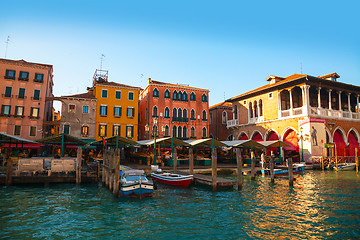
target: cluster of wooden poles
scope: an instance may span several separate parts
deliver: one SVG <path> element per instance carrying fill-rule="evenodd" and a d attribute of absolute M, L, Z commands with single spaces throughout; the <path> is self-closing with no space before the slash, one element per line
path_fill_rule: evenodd
<path fill-rule="evenodd" d="M 358 150 L 359 149 L 355 148 L 355 156 L 356 170 L 356 174 L 359 174 L 359 163 Z M 337 154 L 336 145 L 335 146 L 333 149 L 333 155 L 335 155 L 334 160 L 333 160 L 335 163 L 335 170 L 338 171 L 338 158 Z M 321 164 L 321 167 L 324 172 L 325 167 L 324 160 L 324 159 L 322 156 L 320 160 Z"/>

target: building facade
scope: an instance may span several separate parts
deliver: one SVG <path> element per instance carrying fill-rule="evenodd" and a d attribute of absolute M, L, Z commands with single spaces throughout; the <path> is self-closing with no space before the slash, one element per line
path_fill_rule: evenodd
<path fill-rule="evenodd" d="M 343 157 L 353 157 L 355 153 L 355 148 L 359 148 L 360 130 L 359 100 L 360 92 L 360 87 L 338 82 L 339 74 L 334 73 L 323 76 L 315 77 L 303 74 L 294 74 L 285 78 L 274 76 L 269 76 L 267 85 L 261 87 L 227 100 L 233 107 L 232 119 L 228 119 L 227 126 L 233 130 L 234 139 L 252 139 L 257 141 L 266 140 L 283 140 L 292 147 L 286 147 L 281 150 L 281 156 L 290 156 L 310 162 L 315 158 L 323 156 L 329 156 L 333 154 L 332 150 L 325 147 L 325 143 L 335 143 L 337 155 Z"/>
<path fill-rule="evenodd" d="M 95 140 L 99 140 L 103 138 L 115 136 L 117 135 L 137 141 L 138 139 L 138 105 L 140 88 L 138 87 L 130 86 L 113 82 L 108 82 L 108 75 L 107 71 L 101 70 L 97 70 L 94 75 L 93 86 L 87 90 L 95 96 L 97 100 L 96 105 Z"/>
<path fill-rule="evenodd" d="M 222 141 L 229 140 L 233 140 L 232 129 L 227 128 L 227 126 L 228 116 L 232 116 L 232 104 L 227 102 L 224 102 L 214 105 L 209 108 L 209 133 L 210 131 L 209 137 Z"/>
<path fill-rule="evenodd" d="M 95 139 L 95 135 L 96 129 L 95 130 L 96 114 L 96 100 L 95 96 L 91 93 L 85 93 L 81 94 L 67 96 L 63 96 L 59 99 L 62 103 L 62 109 L 61 111 L 62 115 L 60 121 L 60 128 L 62 133 L 68 134 L 78 138 L 89 139 Z"/>
<path fill-rule="evenodd" d="M 52 121 L 52 101 L 46 101 L 46 98 L 53 96 L 53 66 L 51 65 L 27 62 L 23 60 L 16 60 L 0 59 L 0 94 L 0 103 L 1 107 L 0 118 L 0 132 L 4 132 L 9 134 L 18 136 L 26 139 L 33 140 L 39 139 L 49 134 L 50 130 L 43 126 L 44 121 Z"/>
<path fill-rule="evenodd" d="M 148 86 L 140 92 L 139 107 L 139 139 L 148 139 L 152 138 L 152 133 L 146 130 L 146 126 L 154 127 L 154 120 L 156 119 L 160 137 L 169 136 L 176 137 L 182 139 L 209 137 L 209 121 L 208 123 L 209 109 L 208 101 L 209 95 L 209 90 L 192 87 L 184 85 L 166 83 L 152 80 L 150 77 L 148 80 Z"/>

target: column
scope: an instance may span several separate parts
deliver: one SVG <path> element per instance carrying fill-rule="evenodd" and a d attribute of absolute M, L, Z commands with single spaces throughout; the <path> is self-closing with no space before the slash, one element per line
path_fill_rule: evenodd
<path fill-rule="evenodd" d="M 350 97 L 351 93 L 348 93 L 348 110 L 351 114 L 351 104 Z M 352 117 L 351 115 L 350 117 Z"/>
<path fill-rule="evenodd" d="M 278 119 L 282 118 L 281 117 L 281 110 L 282 112 L 281 105 L 282 107 L 281 100 L 281 92 L 276 93 L 278 94 Z"/>
<path fill-rule="evenodd" d="M 304 115 L 308 115 L 309 113 L 309 108 L 310 104 L 309 99 L 309 90 L 310 86 L 308 85 L 304 85 L 303 88 L 304 92 L 303 97 L 304 101 L 303 108 L 303 113 Z"/>
<path fill-rule="evenodd" d="M 319 87 L 317 88 L 318 92 L 318 108 L 321 108 L 321 97 L 320 93 L 321 91 L 321 87 Z"/>
<path fill-rule="evenodd" d="M 342 91 L 338 91 L 339 97 L 339 111 L 342 111 L 341 104 L 341 95 Z"/>
<path fill-rule="evenodd" d="M 333 109 L 332 108 L 332 99 L 331 94 L 332 90 L 330 89 L 328 90 L 329 96 L 329 110 Z"/>
<path fill-rule="evenodd" d="M 287 90 L 289 91 L 290 103 L 290 116 L 294 115 L 293 114 L 293 108 L 292 93 L 292 89 Z"/>

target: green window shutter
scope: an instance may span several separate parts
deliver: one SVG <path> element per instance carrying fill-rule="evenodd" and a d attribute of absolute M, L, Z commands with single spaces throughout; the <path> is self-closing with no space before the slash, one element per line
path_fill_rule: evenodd
<path fill-rule="evenodd" d="M 20 99 L 24 99 L 25 95 L 25 88 L 19 88 L 19 93 L 18 98 Z"/>
<path fill-rule="evenodd" d="M 12 89 L 12 87 L 6 87 L 5 92 L 5 97 L 11 97 Z"/>
<path fill-rule="evenodd" d="M 40 90 L 34 90 L 34 100 L 39 100 L 40 98 Z"/>

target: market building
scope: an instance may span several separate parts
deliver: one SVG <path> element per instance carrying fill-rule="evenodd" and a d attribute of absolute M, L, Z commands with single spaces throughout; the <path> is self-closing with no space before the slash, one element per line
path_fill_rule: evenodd
<path fill-rule="evenodd" d="M 227 128 L 227 124 L 228 116 L 232 116 L 232 104 L 228 102 L 224 102 L 214 105 L 209 108 L 209 137 L 222 141 L 229 140 L 233 140 L 232 129 Z"/>
<path fill-rule="evenodd" d="M 51 129 L 43 125 L 44 121 L 52 121 L 52 101 L 46 101 L 46 98 L 53 96 L 53 66 L 47 64 L 33 63 L 22 60 L 18 60 L 0 59 L 0 102 L 1 106 L 0 119 L 0 132 L 2 132 L 31 140 L 39 139 L 50 134 Z"/>
<path fill-rule="evenodd" d="M 154 138 L 149 130 L 155 123 L 159 130 L 159 137 L 169 136 L 176 137 L 180 139 L 192 139 L 208 137 L 209 135 L 209 121 L 208 123 L 209 109 L 208 101 L 209 95 L 209 90 L 193 87 L 187 85 L 166 83 L 153 80 L 149 77 L 147 87 L 140 92 L 139 107 L 139 139 L 147 139 Z"/>
<path fill-rule="evenodd" d="M 108 82 L 108 71 L 104 70 L 96 70 L 93 79 L 93 86 L 87 90 L 94 95 L 97 101 L 96 104 L 95 139 L 98 140 L 104 138 L 118 135 L 119 136 L 128 138 L 134 140 L 138 140 L 138 105 L 140 88 L 138 87 L 130 86 L 113 82 Z"/>
<path fill-rule="evenodd" d="M 318 157 L 332 155 L 332 150 L 325 147 L 325 143 L 335 143 L 337 156 L 352 158 L 355 154 L 355 148 L 359 148 L 360 132 L 360 120 L 359 105 L 360 87 L 337 81 L 339 76 L 336 72 L 323 76 L 316 77 L 304 74 L 294 74 L 285 78 L 274 76 L 267 77 L 268 84 L 248 92 L 229 99 L 226 101 L 232 103 L 233 113 L 227 123 L 228 128 L 232 129 L 235 139 L 252 139 L 256 141 L 267 140 L 282 140 L 291 145 L 280 150 L 281 157 L 291 156 L 298 160 L 303 159 L 308 162 Z"/>

